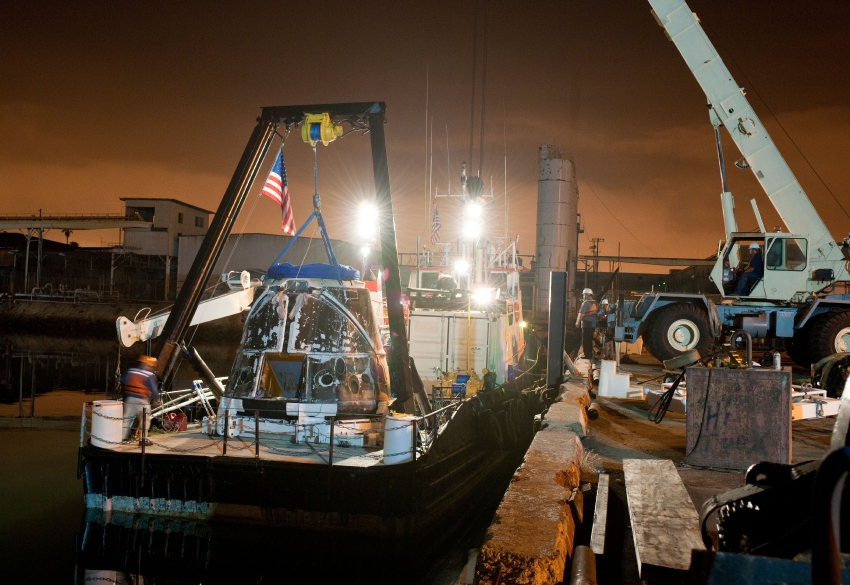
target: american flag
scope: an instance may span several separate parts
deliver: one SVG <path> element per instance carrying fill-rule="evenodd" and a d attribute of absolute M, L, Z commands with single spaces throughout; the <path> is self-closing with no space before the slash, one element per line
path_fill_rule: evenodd
<path fill-rule="evenodd" d="M 270 172 L 262 192 L 263 195 L 275 201 L 282 208 L 282 229 L 285 234 L 290 235 L 294 235 L 296 231 L 294 222 L 294 218 L 290 202 L 287 177 L 281 149 L 274 165 Z"/>
<path fill-rule="evenodd" d="M 431 242 L 433 246 L 439 242 L 439 231 L 441 227 L 441 223 L 439 217 L 436 205 L 435 205 L 433 218 L 431 230 Z"/>

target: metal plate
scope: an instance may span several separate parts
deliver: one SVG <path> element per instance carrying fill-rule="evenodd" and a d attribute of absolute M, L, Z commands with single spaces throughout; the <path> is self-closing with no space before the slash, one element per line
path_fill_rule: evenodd
<path fill-rule="evenodd" d="M 687 368 L 687 455 L 685 461 L 689 465 L 744 470 L 754 463 L 764 461 L 787 464 L 791 463 L 791 373 L 783 371 L 749 369 Z"/>

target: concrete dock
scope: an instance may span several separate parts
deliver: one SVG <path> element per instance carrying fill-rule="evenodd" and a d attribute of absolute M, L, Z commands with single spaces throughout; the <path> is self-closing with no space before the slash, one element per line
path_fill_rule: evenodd
<path fill-rule="evenodd" d="M 559 398 L 544 415 L 540 431 L 535 436 L 522 464 L 515 474 L 487 532 L 477 562 L 475 583 L 539 585 L 569 582 L 570 561 L 575 545 L 589 544 L 594 508 L 581 501 L 595 501 L 595 489 L 588 490 L 602 472 L 611 486 L 606 535 L 602 529 L 602 553 L 596 556 L 600 582 L 633 583 L 675 581 L 690 561 L 685 549 L 700 542 L 691 538 L 681 552 L 653 541 L 646 550 L 635 550 L 646 545 L 646 535 L 635 535 L 635 522 L 640 522 L 641 511 L 629 507 L 650 505 L 631 502 L 641 491 L 634 474 L 647 466 L 636 465 L 642 460 L 664 462 L 665 482 L 673 487 L 682 499 L 667 524 L 679 522 L 692 535 L 698 534 L 697 511 L 709 497 L 744 485 L 744 472 L 696 468 L 683 463 L 686 453 L 686 417 L 671 411 L 659 425 L 649 420 L 647 403 L 638 399 L 596 398 L 600 415 L 588 424 L 585 411 L 591 400 L 582 380 L 571 380 L 561 385 Z M 827 450 L 835 417 L 793 422 L 792 432 L 792 459 L 794 463 L 822 457 Z M 647 356 L 636 356 L 639 363 L 622 366 L 638 384 L 661 373 L 661 366 Z M 669 548 L 681 557 L 658 560 L 650 554 L 654 545 Z M 624 472 L 624 461 L 632 461 L 631 486 Z M 599 535 L 595 530 L 594 537 L 597 547 Z"/>

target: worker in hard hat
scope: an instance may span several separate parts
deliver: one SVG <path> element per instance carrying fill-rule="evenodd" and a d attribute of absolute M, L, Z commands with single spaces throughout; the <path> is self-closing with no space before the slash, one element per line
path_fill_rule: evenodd
<path fill-rule="evenodd" d="M 764 270 L 763 259 L 760 247 L 757 242 L 752 242 L 749 247 L 751 258 L 748 266 L 739 277 L 735 289 L 735 295 L 742 296 L 747 295 L 750 291 L 752 287 L 758 280 L 762 279 Z"/>
<path fill-rule="evenodd" d="M 584 357 L 592 362 L 593 360 L 593 335 L 596 327 L 598 307 L 593 297 L 593 292 L 590 288 L 586 288 L 582 291 L 583 301 L 576 319 L 576 327 L 581 327 L 582 335 L 582 344 Z"/>
<path fill-rule="evenodd" d="M 159 404 L 159 382 L 154 372 L 158 359 L 143 354 L 134 365 L 126 371 L 121 380 L 123 399 L 123 440 L 129 439 L 141 426 L 142 413 L 144 412 L 144 436 L 147 444 L 151 444 L 147 437 L 151 421 L 151 408 L 153 403 Z"/>
<path fill-rule="evenodd" d="M 614 313 L 607 298 L 604 298 L 600 303 L 600 307 L 597 316 L 597 329 L 599 341 L 601 349 L 602 359 L 613 359 L 613 328 L 609 326 L 609 316 Z"/>

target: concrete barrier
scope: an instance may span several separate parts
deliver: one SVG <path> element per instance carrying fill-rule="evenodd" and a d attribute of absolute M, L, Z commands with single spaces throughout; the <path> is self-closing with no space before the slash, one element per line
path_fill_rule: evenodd
<path fill-rule="evenodd" d="M 563 402 L 568 404 L 572 404 L 586 408 L 590 406 L 591 400 L 589 393 L 585 384 L 578 380 L 570 380 L 560 385 L 560 394 L 556 402 Z"/>
<path fill-rule="evenodd" d="M 585 407 L 573 404 L 561 403 L 557 403 L 552 405 L 546 415 L 544 424 L 545 430 L 554 431 L 565 431 L 574 433 L 580 438 L 587 436 L 587 419 Z"/>
<path fill-rule="evenodd" d="M 576 520 L 567 500 L 573 488 L 578 487 L 581 475 L 580 467 L 583 451 L 576 428 L 585 429 L 584 406 L 574 402 L 582 398 L 574 392 L 569 398 L 551 405 L 545 419 L 549 425 L 536 434 L 525 456 L 524 462 L 515 474 L 487 532 L 476 567 L 476 583 L 483 585 L 507 584 L 540 585 L 556 584 L 563 581 L 567 557 L 572 554 Z"/>

